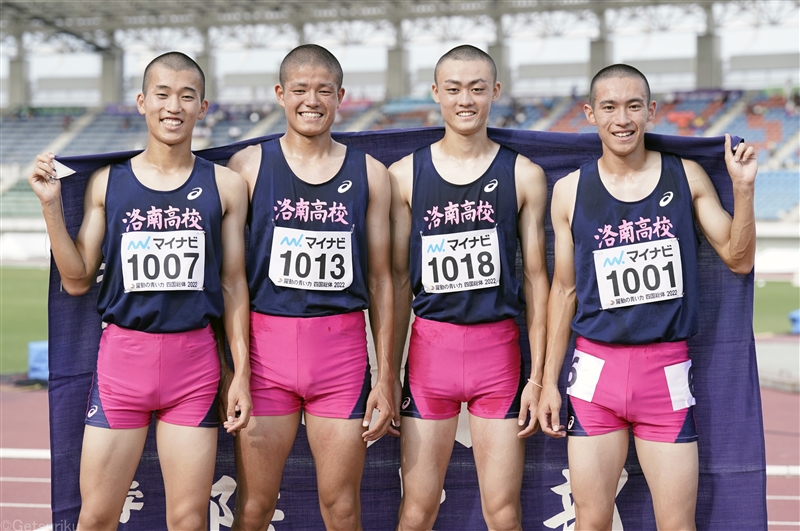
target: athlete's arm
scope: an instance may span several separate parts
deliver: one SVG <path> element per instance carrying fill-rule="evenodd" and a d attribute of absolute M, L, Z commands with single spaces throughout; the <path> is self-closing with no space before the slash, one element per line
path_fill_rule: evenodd
<path fill-rule="evenodd" d="M 226 418 L 222 423 L 229 433 L 235 433 L 247 425 L 252 408 L 249 389 L 250 377 L 249 350 L 249 294 L 245 271 L 244 230 L 248 207 L 247 188 L 245 181 L 235 171 L 219 166 L 215 166 L 217 183 L 223 207 L 222 232 L 222 261 L 220 274 L 224 301 L 223 323 L 234 364 L 234 373 L 226 394 L 223 398 L 226 402 Z"/>
<path fill-rule="evenodd" d="M 546 354 L 542 383 L 543 389 L 538 408 L 538 419 L 543 432 L 554 437 L 565 437 L 564 427 L 560 423 L 559 417 L 562 401 L 558 386 L 558 381 L 571 335 L 571 321 L 576 311 L 576 296 L 574 258 L 574 244 L 571 232 L 571 217 L 574 206 L 579 172 L 576 171 L 558 181 L 554 187 L 551 204 L 551 218 L 555 235 L 555 262 L 553 279 L 548 302 Z"/>
<path fill-rule="evenodd" d="M 261 161 L 261 149 L 260 145 L 251 145 L 240 150 L 231 157 L 228 162 L 227 167 L 239 174 L 246 181 L 248 190 L 248 198 L 252 198 L 254 186 L 257 179 Z"/>
<path fill-rule="evenodd" d="M 753 270 L 756 242 L 754 207 L 754 189 L 757 170 L 757 160 L 754 148 L 742 143 L 732 149 L 730 135 L 725 134 L 725 161 L 733 184 L 734 210 L 733 220 L 722 206 L 716 191 L 709 177 L 700 165 L 692 161 L 684 160 L 683 163 L 692 194 L 695 216 L 706 238 L 726 265 L 735 273 L 746 274 Z"/>
<path fill-rule="evenodd" d="M 374 441 L 385 435 L 394 416 L 394 402 L 393 397 L 394 373 L 391 352 L 393 340 L 394 308 L 391 269 L 391 256 L 389 212 L 391 201 L 391 190 L 388 173 L 384 165 L 367 155 L 367 174 L 369 186 L 369 203 L 367 211 L 368 285 L 370 299 L 369 320 L 374 341 L 378 368 L 377 383 L 369 394 L 363 426 L 368 428 L 374 409 L 378 409 L 379 415 L 377 422 L 362 434 L 365 441 Z"/>
<path fill-rule="evenodd" d="M 545 252 L 545 233 L 544 226 L 547 197 L 546 177 L 542 169 L 525 157 L 518 155 L 515 167 L 515 174 L 519 213 L 518 223 L 523 265 L 524 280 L 523 284 L 526 302 L 525 314 L 531 353 L 531 371 L 522 395 L 518 421 L 520 426 L 525 428 L 517 435 L 522 438 L 532 436 L 538 429 L 537 409 L 542 389 L 541 385 L 546 343 L 546 317 L 549 289 Z M 527 427 L 523 427 L 529 412 L 531 417 Z"/>
<path fill-rule="evenodd" d="M 102 261 L 102 244 L 105 228 L 105 199 L 109 170 L 107 166 L 96 171 L 87 182 L 84 198 L 84 216 L 74 243 L 67 232 L 62 208 L 61 193 L 61 182 L 57 179 L 53 153 L 44 153 L 37 156 L 36 162 L 28 181 L 41 202 L 42 210 L 51 244 L 51 250 L 60 274 L 64 289 L 71 295 L 81 295 L 87 292 L 95 281 L 96 273 Z"/>
<path fill-rule="evenodd" d="M 395 427 L 400 427 L 400 402 L 402 394 L 400 382 L 401 368 L 410 319 L 412 294 L 409 269 L 409 251 L 411 227 L 411 192 L 413 180 L 413 155 L 409 155 L 392 165 L 389 169 L 391 185 L 391 232 L 392 262 L 391 266 L 394 291 L 394 329 L 393 362 L 395 374 Z M 394 429 L 392 435 L 400 435 Z"/>

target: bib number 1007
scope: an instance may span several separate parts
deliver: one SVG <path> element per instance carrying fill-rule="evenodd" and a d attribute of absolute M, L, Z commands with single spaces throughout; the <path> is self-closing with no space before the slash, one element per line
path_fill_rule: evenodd
<path fill-rule="evenodd" d="M 496 228 L 483 230 L 469 231 L 450 234 L 422 236 L 422 261 L 421 265 L 423 287 L 427 293 L 442 293 L 471 290 L 497 286 L 499 282 L 501 270 L 499 256 L 499 246 Z"/>
<path fill-rule="evenodd" d="M 122 234 L 121 257 L 124 288 L 126 292 L 139 291 L 159 291 L 202 290 L 204 286 L 205 258 L 205 233 L 201 231 L 171 231 L 167 232 L 136 232 Z"/>

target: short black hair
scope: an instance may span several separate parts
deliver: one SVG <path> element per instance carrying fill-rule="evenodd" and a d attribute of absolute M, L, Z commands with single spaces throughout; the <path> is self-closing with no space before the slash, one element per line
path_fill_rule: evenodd
<path fill-rule="evenodd" d="M 205 100 L 205 76 L 199 65 L 192 59 L 184 53 L 176 51 L 172 51 L 163 54 L 157 57 L 150 62 L 145 69 L 143 77 L 142 88 L 142 93 L 146 94 L 150 71 L 156 65 L 161 65 L 173 71 L 189 71 L 193 70 L 197 72 L 201 80 L 201 89 L 200 94 L 201 100 Z"/>
<path fill-rule="evenodd" d="M 486 62 L 490 67 L 492 75 L 492 85 L 497 81 L 497 70 L 496 65 L 491 56 L 482 50 L 474 46 L 465 44 L 455 47 L 439 58 L 434 70 L 434 83 L 438 83 L 438 76 L 440 65 L 447 60 L 455 60 L 470 61 L 477 60 Z"/>
<path fill-rule="evenodd" d="M 651 93 L 648 81 L 644 74 L 636 68 L 629 65 L 620 63 L 607 66 L 598 71 L 593 78 L 590 85 L 590 95 L 589 102 L 592 107 L 594 106 L 596 95 L 595 87 L 597 82 L 605 79 L 614 78 L 638 78 L 642 80 L 645 86 L 647 99 L 646 104 L 649 104 L 651 99 Z"/>
<path fill-rule="evenodd" d="M 343 79 L 343 71 L 339 62 L 336 58 L 330 51 L 323 47 L 315 44 L 305 44 L 296 47 L 285 56 L 280 66 L 279 73 L 279 81 L 282 87 L 287 80 L 290 70 L 307 65 L 324 67 L 333 75 L 338 89 L 342 87 Z"/>

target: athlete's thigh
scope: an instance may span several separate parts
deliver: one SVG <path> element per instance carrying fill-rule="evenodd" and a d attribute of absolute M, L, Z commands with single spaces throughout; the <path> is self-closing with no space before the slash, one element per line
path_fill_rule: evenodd
<path fill-rule="evenodd" d="M 148 427 L 129 429 L 114 429 L 102 428 L 86 425 L 84 433 L 80 470 L 80 485 L 83 504 L 82 510 L 97 513 L 113 512 L 116 516 L 120 514 L 144 448 Z"/>
<path fill-rule="evenodd" d="M 607 520 L 609 526 L 612 518 L 617 485 L 628 453 L 629 430 L 623 429 L 597 436 L 570 436 L 568 440 L 568 450 L 570 481 L 580 524 L 581 515 L 585 523 Z"/>
<path fill-rule="evenodd" d="M 639 461 L 650 489 L 658 528 L 662 530 L 693 530 L 695 526 L 695 511 L 697 498 L 699 469 L 697 443 L 672 443 L 656 442 L 635 438 L 635 444 Z"/>
<path fill-rule="evenodd" d="M 330 497 L 336 498 L 338 493 L 352 497 L 355 488 L 356 496 L 360 486 L 366 452 L 366 443 L 361 436 L 364 431 L 361 419 L 347 419 L 320 417 L 305 412 L 305 420 L 309 444 L 314 458 L 320 497 L 324 499 Z"/>
<path fill-rule="evenodd" d="M 164 481 L 168 516 L 172 513 L 183 515 L 196 511 L 207 511 L 216 459 L 218 428 L 174 425 L 163 421 L 156 421 L 156 439 L 160 464 Z"/>
<path fill-rule="evenodd" d="M 446 472 L 452 453 L 458 421 L 458 416 L 443 420 L 430 420 L 407 417 L 403 419 L 401 431 L 401 464 L 404 504 L 408 505 L 409 501 L 435 500 L 436 506 L 438 504 Z"/>
<path fill-rule="evenodd" d="M 519 505 L 525 453 L 525 441 L 517 437 L 519 430 L 517 419 L 489 419 L 470 415 L 470 428 L 474 454 L 482 499 L 486 508 L 490 509 L 495 506 L 501 506 L 509 502 Z"/>
<path fill-rule="evenodd" d="M 247 427 L 239 432 L 235 439 L 236 461 L 238 490 L 237 499 L 249 502 L 261 500 L 265 503 L 274 503 L 279 492 L 284 466 L 294 442 L 300 419 L 300 412 L 279 416 L 251 416 Z"/>

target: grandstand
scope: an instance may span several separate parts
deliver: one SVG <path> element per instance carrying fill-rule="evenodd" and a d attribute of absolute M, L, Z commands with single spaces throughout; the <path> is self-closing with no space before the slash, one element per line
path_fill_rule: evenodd
<path fill-rule="evenodd" d="M 556 2 L 518 1 L 384 1 L 290 3 L 274 0 L 249 1 L 246 14 L 238 2 L 205 1 L 205 11 L 187 15 L 177 4 L 163 1 L 114 3 L 114 18 L 101 3 L 76 0 L 6 2 L 0 16 L 3 61 L 0 65 L 0 212 L 1 230 L 41 230 L 40 209 L 24 178 L 35 155 L 45 149 L 64 155 L 143 149 L 147 130 L 130 97 L 140 85 L 141 77 L 125 75 L 124 62 L 142 63 L 160 52 L 177 47 L 193 54 L 206 71 L 211 109 L 195 133 L 194 148 L 203 149 L 285 130 L 285 117 L 273 94 L 279 57 L 299 42 L 317 42 L 350 55 L 348 46 L 376 48 L 385 54 L 384 71 L 377 71 L 364 60 L 345 70 L 346 95 L 333 130 L 342 131 L 430 127 L 442 125 L 438 108 L 429 93 L 433 65 L 424 61 L 455 44 L 469 41 L 490 51 L 500 67 L 503 96 L 492 108 L 491 126 L 564 132 L 593 132 L 582 112 L 590 73 L 607 63 L 627 59 L 613 45 L 630 43 L 629 33 L 645 35 L 655 32 L 696 35 L 694 56 L 681 58 L 630 56 L 650 79 L 659 108 L 651 131 L 659 134 L 714 136 L 730 131 L 757 147 L 761 170 L 756 187 L 756 213 L 760 223 L 797 223 L 800 198 L 800 73 L 796 43 L 800 2 L 706 0 L 652 3 L 635 0 L 604 1 L 604 10 L 588 0 Z M 726 53 L 722 33 L 742 28 L 743 15 L 751 15 L 772 32 L 792 28 L 795 40 L 774 53 L 747 56 L 729 42 Z M 96 53 L 100 63 L 99 77 L 53 77 L 52 72 L 32 72 L 37 55 L 58 57 L 66 52 Z M 589 55 L 581 52 L 584 62 L 531 63 L 529 48 L 552 38 L 561 47 L 567 37 L 588 47 Z M 261 71 L 232 72 L 224 59 L 237 49 L 247 51 L 259 47 L 272 51 L 275 60 Z M 412 51 L 425 46 L 437 51 L 415 59 Z M 134 16 L 145 9 L 160 16 Z M 628 23 L 628 33 L 614 31 Z"/>

